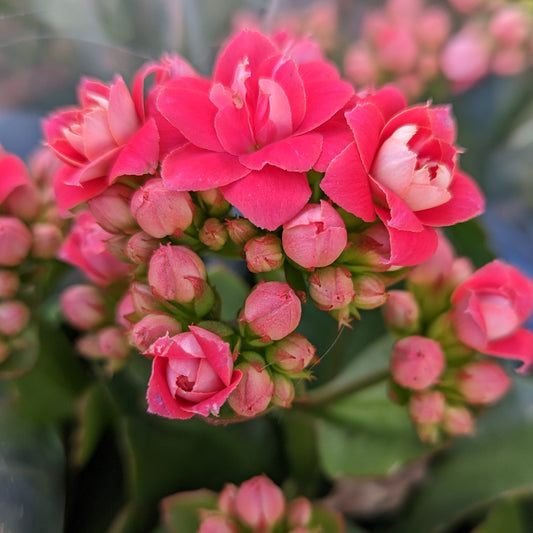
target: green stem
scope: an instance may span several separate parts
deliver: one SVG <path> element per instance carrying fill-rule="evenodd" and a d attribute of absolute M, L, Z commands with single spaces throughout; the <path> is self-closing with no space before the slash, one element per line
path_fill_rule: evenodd
<path fill-rule="evenodd" d="M 305 397 L 295 400 L 295 407 L 301 407 L 305 409 L 309 407 L 313 408 L 326 406 L 333 402 L 344 398 L 374 385 L 388 378 L 390 374 L 389 368 L 378 370 L 362 378 L 343 384 L 336 386 L 334 381 L 313 390 L 309 391 Z"/>

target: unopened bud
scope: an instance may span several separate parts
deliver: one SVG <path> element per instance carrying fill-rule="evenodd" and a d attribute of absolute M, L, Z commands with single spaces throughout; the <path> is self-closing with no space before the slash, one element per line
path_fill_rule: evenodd
<path fill-rule="evenodd" d="M 55 257 L 62 243 L 63 239 L 62 233 L 60 229 L 57 225 L 50 223 L 42 222 L 40 223 L 35 223 L 32 228 L 33 238 L 32 255 L 37 258 L 44 259 L 50 259 Z"/>
<path fill-rule="evenodd" d="M 18 291 L 20 284 L 20 279 L 17 273 L 13 271 L 9 270 L 0 270 L 0 299 L 9 299 L 14 297 Z"/>
<path fill-rule="evenodd" d="M 254 273 L 269 272 L 278 269 L 283 265 L 284 257 L 281 247 L 281 240 L 275 234 L 266 234 L 268 235 L 254 237 L 246 242 L 244 249 L 248 270 Z"/>
<path fill-rule="evenodd" d="M 71 286 L 64 290 L 60 298 L 61 311 L 70 324 L 81 330 L 89 330 L 98 326 L 105 320 L 107 313 L 103 293 L 96 287 L 92 285 L 80 285 Z"/>
<path fill-rule="evenodd" d="M 240 364 L 235 367 L 243 373 L 241 380 L 235 389 L 230 395 L 228 399 L 229 404 L 234 411 L 239 415 L 246 417 L 252 417 L 263 412 L 269 405 L 274 393 L 274 384 L 269 373 L 265 368 L 261 369 L 257 369 L 254 365 L 246 362 Z"/>
<path fill-rule="evenodd" d="M 132 329 L 131 336 L 132 340 L 136 347 L 141 352 L 145 352 L 157 339 L 166 335 L 173 336 L 182 332 L 181 324 L 169 315 L 162 313 L 154 313 L 143 317 Z"/>
<path fill-rule="evenodd" d="M 459 407 L 447 406 L 445 409 L 443 423 L 443 427 L 448 434 L 453 435 L 470 435 L 474 433 L 475 429 L 475 424 L 474 419 L 470 411 L 465 407 Z"/>
<path fill-rule="evenodd" d="M 510 379 L 498 363 L 490 360 L 483 360 L 469 363 L 462 368 L 457 375 L 457 382 L 459 390 L 466 402 L 475 405 L 485 405 L 493 403 L 500 399 L 507 391 L 511 385 Z"/>
<path fill-rule="evenodd" d="M 208 218 L 198 232 L 198 237 L 201 242 L 213 251 L 219 250 L 223 248 L 228 238 L 227 231 L 224 224 L 219 220 L 215 218 Z"/>
<path fill-rule="evenodd" d="M 291 374 L 300 372 L 312 362 L 315 357 L 316 349 L 303 335 L 294 332 L 270 346 L 269 346 L 266 352 L 267 361 L 278 369 Z"/>
<path fill-rule="evenodd" d="M 209 515 L 201 522 L 200 527 L 196 533 L 238 533 L 241 531 L 238 527 L 229 517 L 221 515 Z"/>
<path fill-rule="evenodd" d="M 234 514 L 235 510 L 234 508 L 234 504 L 238 489 L 237 486 L 231 483 L 227 483 L 223 489 L 220 493 L 218 498 L 217 507 L 224 513 L 229 515 Z"/>
<path fill-rule="evenodd" d="M 411 292 L 400 290 L 392 290 L 388 292 L 388 297 L 382 308 L 383 317 L 387 327 L 394 332 L 401 334 L 409 334 L 414 332 L 418 328 L 420 311 L 417 303 Z"/>
<path fill-rule="evenodd" d="M 401 339 L 395 343 L 391 357 L 391 369 L 393 380 L 403 387 L 414 390 L 422 390 L 427 388 L 436 383 L 444 367 L 445 362 L 443 353 L 438 342 L 428 338 L 419 336 L 412 336 Z"/>
<path fill-rule="evenodd" d="M 114 234 L 126 232 L 133 230 L 137 227 L 137 223 L 130 210 L 130 202 L 133 192 L 131 188 L 122 184 L 113 184 L 98 195 L 88 200 L 89 209 L 100 226 L 107 231 Z"/>
<path fill-rule="evenodd" d="M 214 217 L 220 217 L 226 214 L 231 207 L 230 202 L 226 201 L 219 188 L 214 188 L 202 191 L 197 191 L 197 196 L 199 199 L 202 206 L 208 215 Z"/>
<path fill-rule="evenodd" d="M 378 275 L 372 274 L 363 274 L 353 278 L 353 286 L 355 293 L 354 303 L 357 308 L 364 309 L 373 309 L 382 306 L 387 300 L 387 294 L 384 282 Z"/>
<path fill-rule="evenodd" d="M 334 267 L 333 266 L 315 270 L 309 278 L 309 293 L 311 298 L 319 309 L 328 311 L 345 308 L 354 300 L 355 294 L 350 271 L 343 267 Z"/>
<path fill-rule="evenodd" d="M 8 216 L 0 216 L 0 266 L 15 266 L 20 264 L 27 256 L 31 248 L 32 242 L 32 236 L 29 230 L 19 219 Z"/>
<path fill-rule="evenodd" d="M 288 523 L 290 527 L 306 526 L 311 519 L 312 513 L 312 506 L 310 501 L 304 497 L 298 497 L 291 501 L 288 505 L 287 513 Z"/>
<path fill-rule="evenodd" d="M 11 300 L 0 303 L 0 334 L 1 334 L 7 337 L 15 336 L 22 332 L 30 320 L 30 311 L 25 304 L 17 300 Z"/>
<path fill-rule="evenodd" d="M 272 403 L 277 406 L 285 408 L 289 408 L 294 400 L 295 392 L 294 386 L 292 380 L 281 374 L 275 373 L 272 378 L 274 383 L 274 393 L 272 399 Z"/>
<path fill-rule="evenodd" d="M 258 228 L 251 223 L 247 218 L 238 218 L 236 219 L 230 219 L 225 221 L 226 228 L 230 239 L 238 246 L 244 246 L 247 241 L 257 234 Z"/>
<path fill-rule="evenodd" d="M 409 414 L 412 420 L 418 424 L 432 424 L 440 422 L 443 418 L 445 405 L 445 396 L 441 391 L 429 390 L 427 391 L 415 392 L 411 397 L 409 401 Z"/>
<path fill-rule="evenodd" d="M 35 220 L 39 215 L 42 208 L 42 203 L 41 194 L 35 184 L 30 182 L 17 187 L 13 190 L 4 201 L 3 205 L 5 212 L 15 217 L 28 222 Z"/>
<path fill-rule="evenodd" d="M 151 236 L 143 231 L 141 231 L 134 234 L 128 239 L 126 247 L 126 254 L 129 260 L 136 264 L 147 264 L 149 261 L 153 252 L 159 247 L 159 240 Z"/>
<path fill-rule="evenodd" d="M 129 292 L 131 299 L 131 306 L 136 315 L 140 318 L 148 313 L 159 309 L 159 305 L 151 290 L 150 286 L 146 284 L 138 282 L 133 282 L 130 286 Z"/>
<path fill-rule="evenodd" d="M 104 328 L 97 333 L 99 350 L 104 358 L 123 359 L 128 355 L 130 348 L 125 333 L 125 331 L 117 327 L 112 326 Z"/>

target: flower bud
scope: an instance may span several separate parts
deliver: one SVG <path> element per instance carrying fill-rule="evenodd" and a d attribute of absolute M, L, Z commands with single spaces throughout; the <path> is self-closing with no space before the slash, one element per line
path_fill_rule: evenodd
<path fill-rule="evenodd" d="M 311 298 L 319 309 L 327 311 L 345 308 L 354 300 L 355 294 L 352 281 L 352 276 L 349 270 L 343 267 L 334 267 L 332 266 L 317 270 L 310 275 L 309 280 L 309 293 Z"/>
<path fill-rule="evenodd" d="M 261 369 L 257 369 L 255 365 L 245 362 L 235 367 L 243 373 L 241 380 L 228 399 L 229 404 L 234 411 L 239 415 L 246 417 L 252 417 L 263 412 L 269 405 L 274 393 L 274 384 L 269 373 L 265 368 Z"/>
<path fill-rule="evenodd" d="M 141 352 L 145 352 L 157 339 L 166 335 L 173 336 L 182 332 L 181 324 L 169 315 L 162 313 L 153 313 L 144 317 L 132 327 L 131 338 L 137 349 Z"/>
<path fill-rule="evenodd" d="M 291 374 L 300 372 L 309 365 L 315 356 L 316 348 L 303 335 L 294 332 L 270 346 L 266 349 L 266 357 L 268 362 L 280 370 Z"/>
<path fill-rule="evenodd" d="M 0 303 L 0 334 L 8 337 L 15 336 L 22 332 L 30 320 L 30 311 L 25 304 L 17 300 L 11 300 Z"/>
<path fill-rule="evenodd" d="M 8 216 L 0 216 L 0 266 L 15 266 L 20 264 L 27 256 L 31 248 L 32 242 L 32 237 L 30 231 L 21 221 L 16 218 Z"/>
<path fill-rule="evenodd" d="M 32 255 L 37 258 L 44 259 L 50 259 L 55 257 L 63 241 L 63 236 L 59 227 L 55 224 L 44 222 L 35 223 L 32 228 L 33 238 Z"/>
<path fill-rule="evenodd" d="M 434 424 L 439 422 L 443 419 L 445 404 L 445 397 L 442 392 L 434 390 L 430 390 L 426 391 L 416 392 L 410 397 L 409 404 L 409 414 L 412 420 L 418 424 Z"/>
<path fill-rule="evenodd" d="M 290 527 L 306 526 L 312 518 L 312 506 L 310 501 L 304 497 L 298 497 L 291 501 L 288 505 L 287 513 L 288 523 Z"/>
<path fill-rule="evenodd" d="M 295 392 L 293 382 L 282 374 L 275 373 L 272 378 L 274 383 L 274 393 L 272 399 L 272 403 L 277 406 L 285 408 L 289 408 L 294 400 Z"/>
<path fill-rule="evenodd" d="M 465 407 L 459 407 L 447 406 L 445 409 L 443 423 L 443 427 L 448 434 L 453 435 L 470 435 L 474 433 L 475 429 L 475 425 L 473 417 L 470 411 Z"/>
<path fill-rule="evenodd" d="M 162 299 L 174 301 L 181 303 L 189 303 L 207 289 L 205 265 L 199 256 L 186 246 L 178 246 L 167 244 L 154 252 L 150 260 L 148 272 L 148 280 L 154 295 Z"/>
<path fill-rule="evenodd" d="M 227 483 L 222 490 L 219 495 L 217 505 L 218 509 L 225 513 L 229 515 L 234 514 L 235 510 L 234 508 L 234 504 L 238 489 L 237 486 L 231 483 Z"/>
<path fill-rule="evenodd" d="M 308 269 L 328 266 L 336 260 L 347 245 L 347 232 L 343 220 L 334 208 L 328 202 L 321 200 L 319 204 L 309 204 L 301 210 L 298 215 L 283 225 L 282 240 L 284 251 L 289 258 L 298 264 Z"/>
<path fill-rule="evenodd" d="M 269 272 L 278 269 L 283 265 L 284 257 L 281 247 L 281 240 L 275 235 L 271 233 L 263 236 L 254 237 L 246 242 L 244 249 L 248 270 L 254 273 Z"/>
<path fill-rule="evenodd" d="M 184 230 L 192 223 L 195 210 L 194 205 L 188 192 L 169 190 L 165 187 L 161 179 L 155 178 L 149 180 L 134 193 L 131 202 L 131 210 L 139 225 L 145 232 L 154 237 L 161 238 L 169 235 L 178 237 L 182 235 Z"/>
<path fill-rule="evenodd" d="M 89 358 L 99 358 L 103 357 L 103 356 L 100 350 L 98 337 L 97 333 L 89 333 L 78 338 L 75 345 L 77 351 L 83 356 Z"/>
<path fill-rule="evenodd" d="M 126 252 L 127 258 L 136 264 L 148 264 L 153 252 L 158 248 L 159 240 L 151 236 L 144 231 L 140 231 L 132 235 L 128 240 L 126 246 Z"/>
<path fill-rule="evenodd" d="M 208 218 L 198 232 L 198 238 L 202 243 L 212 250 L 216 251 L 222 249 L 227 241 L 228 235 L 224 224 L 219 220 L 215 218 Z"/>
<path fill-rule="evenodd" d="M 282 339 L 291 333 L 298 326 L 301 316 L 301 302 L 287 283 L 271 281 L 269 282 L 259 282 L 246 299 L 240 319 L 241 322 L 246 322 L 251 331 L 260 337 L 265 342 Z"/>
<path fill-rule="evenodd" d="M 210 515 L 203 520 L 197 533 L 238 533 L 241 531 L 230 518 L 225 516 L 219 515 Z"/>
<path fill-rule="evenodd" d="M 159 309 L 159 305 L 151 290 L 150 286 L 139 282 L 133 282 L 130 286 L 129 293 L 131 297 L 131 307 L 133 308 L 133 312 L 140 318 L 148 313 Z"/>
<path fill-rule="evenodd" d="M 125 331 L 117 327 L 112 326 L 101 329 L 97 334 L 98 342 L 98 348 L 103 358 L 123 359 L 128 355 L 130 348 L 125 333 Z"/>
<path fill-rule="evenodd" d="M 247 218 L 238 218 L 236 219 L 228 219 L 225 223 L 229 237 L 237 246 L 244 246 L 247 241 L 257 234 L 258 230 Z"/>
<path fill-rule="evenodd" d="M 438 342 L 431 339 L 419 336 L 412 336 L 401 339 L 395 343 L 391 357 L 391 367 L 392 377 L 394 381 L 403 387 L 415 390 L 422 390 L 436 383 L 444 367 L 445 362 L 443 353 Z"/>
<path fill-rule="evenodd" d="M 410 292 L 401 290 L 392 290 L 388 292 L 388 297 L 382 308 L 383 317 L 387 327 L 394 332 L 402 334 L 408 334 L 413 332 L 418 328 L 420 311 L 417 303 L 414 297 Z"/>
<path fill-rule="evenodd" d="M 457 374 L 457 382 L 459 390 L 467 403 L 478 405 L 485 405 L 493 403 L 500 399 L 507 391 L 511 385 L 511 381 L 505 372 L 496 362 L 488 360 L 472 362 L 464 366 Z"/>
<path fill-rule="evenodd" d="M 354 265 L 359 265 L 368 267 L 373 270 L 378 271 L 388 270 L 390 267 L 390 255 L 391 251 L 390 244 L 390 236 L 384 224 L 377 222 L 360 233 L 349 234 L 351 244 L 342 255 L 342 258 Z"/>
<path fill-rule="evenodd" d="M 25 221 L 32 221 L 37 218 L 42 208 L 42 203 L 41 194 L 36 185 L 32 182 L 28 182 L 14 189 L 3 202 L 3 207 L 6 213 Z"/>
<path fill-rule="evenodd" d="M 0 270 L 0 299 L 9 299 L 14 297 L 18 291 L 20 284 L 20 279 L 17 273 L 13 271 L 7 270 Z"/>
<path fill-rule="evenodd" d="M 131 188 L 125 185 L 116 183 L 110 186 L 97 196 L 88 200 L 89 209 L 100 226 L 110 233 L 116 234 L 126 232 L 133 230 L 137 227 L 137 223 L 130 210 L 130 203 L 133 192 Z"/>
<path fill-rule="evenodd" d="M 71 286 L 65 289 L 60 296 L 61 311 L 69 323 L 81 330 L 89 330 L 98 326 L 105 320 L 107 313 L 103 293 L 96 287 L 92 285 L 80 285 Z"/>
<path fill-rule="evenodd" d="M 354 301 L 355 306 L 361 309 L 373 309 L 381 306 L 386 302 L 388 295 L 383 280 L 378 276 L 374 274 L 363 274 L 353 278 L 353 286 L 355 294 Z"/>
<path fill-rule="evenodd" d="M 282 517 L 285 511 L 286 501 L 281 489 L 268 478 L 265 475 L 257 476 L 241 484 L 235 502 L 236 514 L 240 520 L 255 532 L 260 533 L 265 533 L 272 530 L 274 526 Z"/>
<path fill-rule="evenodd" d="M 208 215 L 212 217 L 220 217 L 227 213 L 231 207 L 230 203 L 223 196 L 219 188 L 214 188 L 202 191 L 197 191 L 197 196 L 199 199 L 202 206 Z"/>

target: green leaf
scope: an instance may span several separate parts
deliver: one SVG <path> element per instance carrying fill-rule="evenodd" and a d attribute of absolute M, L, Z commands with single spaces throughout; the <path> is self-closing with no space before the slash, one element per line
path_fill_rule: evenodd
<path fill-rule="evenodd" d="M 510 499 L 503 499 L 492 506 L 486 518 L 472 533 L 500 533 L 504 531 L 507 533 L 526 533 L 522 520 L 519 503 Z"/>
<path fill-rule="evenodd" d="M 7 379 L 12 379 L 22 376 L 31 370 L 37 361 L 39 354 L 37 328 L 36 324 L 32 324 L 26 328 L 24 332 L 10 347 L 10 352 L 6 359 L 0 363 L 0 378 Z"/>
<path fill-rule="evenodd" d="M 311 521 L 307 527 L 312 530 L 315 526 L 320 531 L 331 533 L 343 533 L 344 529 L 343 525 L 344 521 L 341 514 L 326 508 L 315 505 L 313 505 Z"/>
<path fill-rule="evenodd" d="M 215 288 L 220 297 L 221 303 L 221 319 L 228 322 L 236 319 L 238 312 L 243 305 L 246 298 L 249 292 L 249 286 L 243 279 L 226 265 L 220 262 L 212 263 L 208 268 L 208 274 L 210 282 Z"/>
<path fill-rule="evenodd" d="M 533 447 L 533 427 L 530 420 L 533 407 L 533 381 L 525 379 L 517 379 L 515 389 L 499 404 L 490 408 L 479 418 L 476 437 L 456 439 L 430 472 L 427 482 L 417 496 L 404 519 L 396 521 L 394 526 L 386 531 L 390 533 L 433 533 L 445 531 L 450 522 L 486 505 L 510 492 L 533 494 L 533 463 L 530 458 Z"/>
<path fill-rule="evenodd" d="M 198 513 L 199 509 L 215 509 L 217 504 L 218 494 L 209 490 L 201 489 L 200 490 L 180 493 L 165 498 L 161 503 L 163 518 L 169 533 L 196 533 L 200 525 Z"/>

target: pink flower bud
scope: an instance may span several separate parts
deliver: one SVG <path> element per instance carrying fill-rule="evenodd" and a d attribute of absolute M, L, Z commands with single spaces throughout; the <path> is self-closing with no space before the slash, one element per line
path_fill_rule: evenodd
<path fill-rule="evenodd" d="M 44 259 L 50 259 L 55 257 L 63 241 L 63 236 L 59 227 L 55 224 L 44 222 L 34 223 L 32 227 L 33 238 L 32 255 L 37 258 Z"/>
<path fill-rule="evenodd" d="M 265 475 L 257 476 L 243 483 L 239 488 L 235 503 L 236 513 L 240 520 L 257 533 L 265 533 L 271 530 L 274 526 L 282 517 L 285 511 L 286 501 L 281 489 L 268 478 Z"/>
<path fill-rule="evenodd" d="M 290 527 L 306 526 L 312 518 L 312 506 L 310 501 L 304 497 L 297 497 L 288 504 L 287 515 L 287 520 Z"/>
<path fill-rule="evenodd" d="M 332 266 L 317 270 L 310 275 L 309 280 L 309 293 L 311 298 L 319 309 L 327 311 L 344 308 L 350 304 L 355 298 L 355 294 L 350 271 L 343 267 L 334 267 Z"/>
<path fill-rule="evenodd" d="M 162 313 L 153 313 L 144 317 L 132 327 L 131 336 L 133 342 L 139 351 L 146 352 L 149 348 L 157 339 L 166 335 L 173 336 L 182 332 L 181 324 L 169 315 Z"/>
<path fill-rule="evenodd" d="M 448 434 L 456 436 L 459 435 L 470 435 L 474 433 L 475 429 L 475 425 L 473 417 L 470 411 L 465 407 L 459 407 L 447 406 L 445 409 L 443 423 L 443 427 Z"/>
<path fill-rule="evenodd" d="M 33 182 L 28 182 L 14 189 L 3 202 L 3 205 L 5 212 L 17 218 L 19 218 L 25 221 L 32 221 L 36 219 L 41 211 L 42 207 L 42 203 L 41 193 Z"/>
<path fill-rule="evenodd" d="M 355 306 L 361 309 L 373 309 L 381 306 L 386 302 L 388 295 L 382 278 L 374 274 L 363 274 L 353 278 L 353 288 L 355 293 L 354 302 Z"/>
<path fill-rule="evenodd" d="M 422 390 L 436 383 L 444 367 L 445 362 L 443 353 L 438 342 L 428 338 L 419 336 L 411 336 L 401 339 L 395 343 L 391 357 L 391 369 L 393 380 L 403 387 L 415 390 Z"/>
<path fill-rule="evenodd" d="M 159 309 L 159 305 L 151 290 L 150 286 L 139 282 L 134 282 L 130 284 L 129 292 L 131 299 L 131 306 L 135 314 L 139 317 L 138 319 L 142 318 L 146 314 Z"/>
<path fill-rule="evenodd" d="M 74 285 L 65 289 L 62 293 L 60 299 L 61 311 L 70 324 L 81 330 L 89 330 L 98 326 L 105 320 L 107 313 L 103 293 L 96 287 L 92 285 Z"/>
<path fill-rule="evenodd" d="M 247 218 L 238 218 L 236 219 L 232 219 L 226 220 L 226 227 L 230 239 L 238 246 L 244 246 L 247 241 L 255 235 L 257 234 L 258 230 Z"/>
<path fill-rule="evenodd" d="M 459 390 L 467 403 L 478 405 L 485 405 L 493 403 L 500 399 L 507 391 L 511 385 L 511 381 L 502 368 L 496 362 L 487 360 L 470 362 L 462 368 L 457 375 L 457 382 Z"/>
<path fill-rule="evenodd" d="M 237 486 L 231 483 L 227 483 L 222 490 L 219 495 L 217 505 L 218 509 L 225 513 L 229 515 L 234 514 L 235 510 L 234 508 L 234 504 L 238 489 Z"/>
<path fill-rule="evenodd" d="M 449 35 L 451 24 L 450 15 L 445 9 L 438 6 L 432 6 L 425 9 L 417 22 L 416 30 L 417 36 L 422 46 L 434 50 L 439 49 L 445 42 Z"/>
<path fill-rule="evenodd" d="M 75 345 L 77 351 L 83 356 L 89 358 L 102 358 L 103 356 L 100 350 L 98 337 L 97 333 L 89 333 L 78 338 Z"/>
<path fill-rule="evenodd" d="M 149 263 L 148 276 L 148 281 L 153 292 L 158 298 L 184 303 L 190 302 L 206 289 L 206 272 L 204 263 L 199 256 L 186 246 L 178 246 L 167 244 L 154 252 Z"/>
<path fill-rule="evenodd" d="M 200 201 L 200 203 L 209 216 L 216 217 L 222 216 L 228 212 L 231 206 L 229 202 L 224 197 L 219 188 L 207 189 L 209 190 L 199 191 L 196 193 Z"/>
<path fill-rule="evenodd" d="M 194 205 L 188 192 L 169 190 L 165 187 L 161 179 L 156 178 L 149 180 L 134 193 L 131 202 L 131 210 L 139 225 L 145 232 L 154 237 L 161 238 L 169 235 L 179 237 L 192 222 L 195 210 Z"/>
<path fill-rule="evenodd" d="M 442 421 L 444 415 L 445 401 L 445 397 L 442 392 L 434 390 L 428 390 L 426 391 L 416 392 L 410 397 L 409 404 L 409 414 L 412 420 L 418 424 L 434 424 Z"/>
<path fill-rule="evenodd" d="M 275 340 L 279 340 L 288 335 L 298 326 L 301 316 L 301 302 L 287 283 L 271 281 L 269 282 L 260 282 L 247 297 L 239 320 L 247 323 L 251 331 L 261 337 L 262 341 L 269 342 Z"/>
<path fill-rule="evenodd" d="M 321 200 L 320 204 L 309 204 L 295 217 L 283 225 L 282 242 L 284 251 L 290 259 L 307 269 L 313 269 L 317 267 L 326 267 L 335 261 L 346 247 L 347 241 L 347 233 L 343 220 L 334 208 L 328 202 Z"/>
<path fill-rule="evenodd" d="M 130 187 L 122 184 L 113 184 L 97 196 L 87 201 L 90 210 L 96 220 L 104 230 L 114 234 L 126 232 L 133 230 L 137 227 L 137 223 L 130 210 L 130 203 L 133 191 Z"/>
<path fill-rule="evenodd" d="M 30 311 L 25 304 L 17 300 L 11 300 L 0 303 L 0 334 L 8 337 L 15 336 L 22 332 L 30 320 Z"/>
<path fill-rule="evenodd" d="M 390 267 L 390 255 L 391 251 L 389 234 L 384 224 L 377 222 L 361 233 L 350 234 L 351 246 L 344 252 L 351 264 L 366 266 L 376 271 L 388 270 Z"/>
<path fill-rule="evenodd" d="M 13 271 L 7 270 L 0 270 L 0 299 L 9 299 L 14 297 L 18 291 L 20 284 L 20 279 L 17 273 Z"/>
<path fill-rule="evenodd" d="M 215 218 L 208 218 L 198 232 L 198 238 L 202 243 L 212 250 L 216 251 L 222 249 L 226 242 L 228 237 L 227 231 L 224 224 L 219 220 Z"/>
<path fill-rule="evenodd" d="M 272 378 L 274 383 L 274 393 L 272 399 L 272 403 L 277 406 L 285 408 L 289 408 L 294 400 L 295 392 L 294 386 L 292 381 L 285 376 L 281 374 L 275 373 Z"/>
<path fill-rule="evenodd" d="M 274 384 L 267 369 L 259 369 L 254 365 L 246 362 L 236 366 L 242 373 L 242 379 L 229 397 L 228 402 L 232 409 L 239 415 L 246 417 L 252 417 L 263 412 L 269 405 L 274 393 Z"/>
<path fill-rule="evenodd" d="M 113 359 L 123 359 L 130 353 L 130 347 L 124 330 L 120 328 L 112 326 L 104 328 L 97 333 L 98 347 L 102 357 Z"/>
<path fill-rule="evenodd" d="M 528 14 L 518 6 L 513 6 L 509 5 L 501 8 L 497 11 L 490 22 L 489 29 L 490 34 L 497 42 L 502 47 L 507 47 L 511 48 L 520 46 L 526 41 L 530 32 L 530 23 Z"/>
<path fill-rule="evenodd" d="M 141 231 L 134 234 L 128 239 L 126 247 L 126 254 L 129 260 L 136 264 L 147 264 L 149 261 L 153 252 L 159 247 L 159 240 L 151 236 L 143 231 Z"/>
<path fill-rule="evenodd" d="M 419 321 L 420 309 L 414 297 L 410 292 L 402 290 L 392 290 L 389 291 L 387 300 L 382 307 L 383 317 L 387 327 L 394 331 L 399 333 L 408 334 L 417 329 Z"/>
<path fill-rule="evenodd" d="M 238 533 L 241 531 L 234 522 L 228 517 L 220 515 L 212 515 L 206 517 L 202 522 L 199 529 L 198 529 L 197 533 Z"/>
<path fill-rule="evenodd" d="M 344 71 L 347 77 L 351 79 L 356 86 L 359 87 L 374 85 L 378 80 L 379 73 L 376 61 L 373 54 L 368 47 L 363 44 L 356 43 L 347 50 L 344 59 Z"/>
<path fill-rule="evenodd" d="M 0 216 L 0 266 L 15 266 L 20 264 L 26 257 L 31 249 L 32 241 L 32 237 L 30 232 L 26 226 L 18 219 L 10 216 Z"/>
<path fill-rule="evenodd" d="M 267 348 L 266 355 L 267 361 L 271 364 L 275 365 L 278 369 L 291 374 L 300 372 L 312 362 L 315 357 L 316 349 L 304 336 L 298 333 L 291 333 L 291 334 L 273 344 Z"/>
<path fill-rule="evenodd" d="M 248 270 L 255 273 L 268 272 L 278 269 L 283 265 L 284 257 L 281 246 L 281 241 L 275 234 L 267 234 L 267 235 L 255 237 L 247 241 L 244 249 Z"/>

